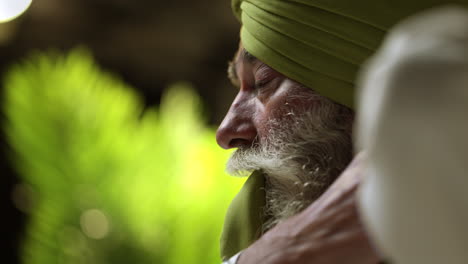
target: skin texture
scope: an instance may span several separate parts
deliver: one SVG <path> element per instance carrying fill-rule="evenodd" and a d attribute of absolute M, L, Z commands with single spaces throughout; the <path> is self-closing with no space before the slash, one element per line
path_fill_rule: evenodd
<path fill-rule="evenodd" d="M 360 221 L 356 205 L 356 191 L 361 180 L 362 157 L 358 156 L 328 190 L 317 200 L 303 211 L 279 224 L 264 235 L 250 247 L 243 251 L 237 263 L 241 264 L 258 263 L 270 264 L 297 263 L 331 264 L 354 263 L 364 264 L 369 263 L 378 263 L 378 257 L 371 245 Z M 283 111 L 285 105 L 299 109 L 307 109 L 303 106 L 319 107 L 316 98 L 316 93 L 296 82 L 287 78 L 250 55 L 240 46 L 229 71 L 232 82 L 239 88 L 239 92 L 217 132 L 216 138 L 219 145 L 226 149 L 254 145 L 257 141 L 261 143 L 267 139 L 269 131 L 275 127 L 268 127 L 268 120 L 288 114 Z M 289 95 L 302 95 L 296 97 Z"/>
<path fill-rule="evenodd" d="M 250 146 L 258 140 L 261 144 L 267 137 L 270 129 L 275 129 L 268 126 L 268 121 L 273 117 L 281 117 L 287 114 L 284 106 L 287 105 L 288 110 L 301 108 L 305 105 L 313 105 L 315 93 L 311 90 L 287 78 L 264 63 L 245 52 L 241 45 L 230 68 L 230 75 L 232 83 L 240 89 L 223 121 L 217 131 L 216 140 L 221 147 L 226 149 L 244 146 Z M 291 94 L 296 95 L 296 98 L 291 98 Z"/>
<path fill-rule="evenodd" d="M 264 263 L 272 264 L 295 263 L 332 264 L 346 263 L 355 264 L 378 263 L 379 258 L 372 246 L 360 221 L 356 205 L 356 191 L 361 181 L 362 169 L 362 157 L 358 156 L 338 179 L 317 201 L 300 213 L 279 224 L 242 253 L 237 264 Z"/>

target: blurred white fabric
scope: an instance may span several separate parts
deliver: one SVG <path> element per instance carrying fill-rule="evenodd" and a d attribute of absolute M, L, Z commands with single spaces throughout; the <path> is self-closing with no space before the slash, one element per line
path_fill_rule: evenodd
<path fill-rule="evenodd" d="M 366 177 L 360 193 L 360 205 L 364 221 L 376 245 L 393 264 L 448 264 L 468 263 L 468 10 L 451 6 L 430 10 L 405 20 L 390 32 L 382 48 L 365 66 L 359 81 L 358 112 L 356 127 L 358 148 L 367 152 Z"/>

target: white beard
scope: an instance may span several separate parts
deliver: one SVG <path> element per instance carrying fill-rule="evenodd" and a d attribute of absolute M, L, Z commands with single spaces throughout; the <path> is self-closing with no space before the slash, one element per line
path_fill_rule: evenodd
<path fill-rule="evenodd" d="M 255 143 L 250 147 L 243 147 L 234 152 L 227 164 L 228 173 L 239 176 L 246 176 L 256 170 L 262 171 L 266 176 L 266 204 L 265 213 L 269 219 L 264 226 L 264 231 L 268 230 L 279 222 L 299 212 L 320 196 L 350 162 L 352 157 L 352 148 L 351 131 L 353 119 L 353 111 L 346 107 L 332 102 L 326 98 L 322 97 L 318 106 L 308 109 L 293 110 L 289 109 L 288 117 L 269 121 L 270 133 L 267 140 L 263 143 Z"/>

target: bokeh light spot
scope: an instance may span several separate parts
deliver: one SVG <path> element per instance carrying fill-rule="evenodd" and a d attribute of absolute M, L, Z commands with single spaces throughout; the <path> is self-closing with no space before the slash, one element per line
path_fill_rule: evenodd
<path fill-rule="evenodd" d="M 110 227 L 108 218 L 101 210 L 95 209 L 91 209 L 82 213 L 80 220 L 81 228 L 84 234 L 89 237 L 95 239 L 101 239 L 107 236 L 109 232 Z"/>
<path fill-rule="evenodd" d="M 12 20 L 19 16 L 27 10 L 30 5 L 32 1 L 33 0 L 1 0 L 0 3 L 0 23 L 7 22 Z"/>

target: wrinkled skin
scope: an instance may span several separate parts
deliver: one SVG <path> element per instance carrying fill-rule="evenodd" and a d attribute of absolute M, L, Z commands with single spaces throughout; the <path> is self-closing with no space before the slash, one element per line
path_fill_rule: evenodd
<path fill-rule="evenodd" d="M 241 45 L 235 57 L 232 69 L 235 71 L 235 76 L 230 80 L 240 89 L 223 121 L 218 129 L 216 138 L 218 143 L 221 147 L 226 149 L 244 146 L 249 148 L 257 139 L 260 144 L 264 142 L 268 136 L 269 130 L 274 128 L 268 126 L 269 120 L 278 118 L 287 115 L 289 111 L 303 108 L 306 105 L 310 106 L 314 104 L 316 93 L 311 90 L 288 78 L 268 66 L 256 58 L 250 58 L 246 54 Z"/>
<path fill-rule="evenodd" d="M 358 156 L 345 171 L 321 197 L 310 206 L 300 213 L 279 224 L 264 235 L 256 242 L 242 253 L 237 264 L 253 264 L 260 263 L 271 264 L 300 263 L 323 264 L 339 264 L 343 263 L 350 264 L 373 264 L 378 263 L 379 257 L 371 245 L 360 220 L 356 205 L 356 191 L 361 180 L 362 170 L 362 157 Z"/>
<path fill-rule="evenodd" d="M 356 206 L 356 191 L 361 180 L 360 160 L 355 160 L 351 165 L 320 198 L 302 212 L 277 225 L 241 254 L 238 264 L 267 264 L 300 263 L 329 264 L 378 263 L 378 257 L 375 251 L 371 246 L 365 231 L 361 224 Z M 239 88 L 239 92 L 217 132 L 217 140 L 219 145 L 225 149 L 250 146 L 257 142 L 263 143 L 272 127 L 268 127 L 268 120 L 288 114 L 283 110 L 285 105 L 302 110 L 306 104 L 309 107 L 320 107 L 316 99 L 318 95 L 313 91 L 282 75 L 255 58 L 250 57 L 240 45 L 232 66 L 231 75 L 232 82 Z M 289 95 L 301 95 L 296 97 Z"/>

